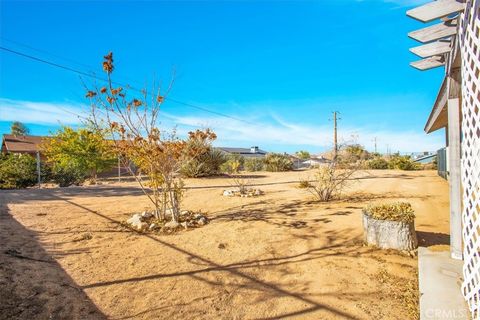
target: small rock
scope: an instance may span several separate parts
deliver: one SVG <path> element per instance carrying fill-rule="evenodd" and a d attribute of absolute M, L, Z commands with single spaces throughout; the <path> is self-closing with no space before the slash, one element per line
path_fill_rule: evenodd
<path fill-rule="evenodd" d="M 127 220 L 127 223 L 132 224 L 130 225 L 134 226 L 142 222 L 142 216 L 139 214 L 134 214 L 131 218 Z"/>
<path fill-rule="evenodd" d="M 202 216 L 203 217 L 200 217 L 197 221 L 198 224 L 202 226 L 207 224 L 208 222 L 206 217 Z"/>
<path fill-rule="evenodd" d="M 145 219 L 149 219 L 149 218 L 153 217 L 153 214 L 147 211 L 144 211 L 141 215 L 141 217 Z"/>
<path fill-rule="evenodd" d="M 254 192 L 254 195 L 257 196 L 264 194 L 263 193 L 260 189 L 256 189 Z"/>
<path fill-rule="evenodd" d="M 151 225 L 150 223 L 149 230 L 153 230 L 158 229 L 158 224 L 154 223 L 152 223 Z"/>
<path fill-rule="evenodd" d="M 148 223 L 144 222 L 142 222 L 136 226 L 136 228 L 138 231 L 142 231 L 147 229 L 149 227 Z"/>
<path fill-rule="evenodd" d="M 186 229 L 188 229 L 188 223 L 187 222 L 183 222 L 179 224 Z"/>
<path fill-rule="evenodd" d="M 180 224 L 178 222 L 174 221 L 171 221 L 167 222 L 164 226 L 167 228 L 173 229 L 177 228 Z"/>
<path fill-rule="evenodd" d="M 229 196 L 231 197 L 235 195 L 234 191 L 230 190 L 224 190 L 223 195 L 224 196 Z"/>
<path fill-rule="evenodd" d="M 202 217 L 203 217 L 203 215 L 199 213 L 195 213 L 193 216 L 194 219 L 198 219 Z"/>
<path fill-rule="evenodd" d="M 182 211 L 181 211 L 180 215 L 183 216 L 188 215 L 190 212 L 188 210 L 184 210 Z"/>
<path fill-rule="evenodd" d="M 225 249 L 226 248 L 225 244 L 221 243 L 218 245 L 219 250 L 220 249 Z"/>

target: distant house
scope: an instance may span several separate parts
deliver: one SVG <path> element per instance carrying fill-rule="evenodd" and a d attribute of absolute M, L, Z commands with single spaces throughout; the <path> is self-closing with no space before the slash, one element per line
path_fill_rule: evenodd
<path fill-rule="evenodd" d="M 239 155 L 246 158 L 264 158 L 267 153 L 266 151 L 262 150 L 257 146 L 253 146 L 250 148 L 242 148 L 222 147 L 218 147 L 217 149 L 222 151 L 224 154 L 229 155 Z"/>
<path fill-rule="evenodd" d="M 40 147 L 42 143 L 47 137 L 41 136 L 33 136 L 27 135 L 23 136 L 17 136 L 9 134 L 5 134 L 3 135 L 1 151 L 3 153 L 8 153 L 29 154 L 34 156 L 40 151 Z"/>

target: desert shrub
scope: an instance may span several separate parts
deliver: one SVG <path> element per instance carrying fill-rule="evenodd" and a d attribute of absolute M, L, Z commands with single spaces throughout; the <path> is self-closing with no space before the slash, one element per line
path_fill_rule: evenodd
<path fill-rule="evenodd" d="M 232 154 L 234 155 L 229 155 L 225 158 L 227 159 L 220 167 L 221 172 L 227 173 L 230 174 L 238 173 L 242 168 L 244 164 L 245 159 L 241 156 L 236 154 Z"/>
<path fill-rule="evenodd" d="M 244 170 L 252 172 L 259 171 L 263 170 L 264 166 L 264 162 L 263 159 L 259 158 L 246 158 L 244 162 Z"/>
<path fill-rule="evenodd" d="M 295 154 L 297 157 L 303 160 L 307 160 L 310 159 L 311 156 L 309 152 L 304 150 L 299 150 L 301 151 L 297 151 Z"/>
<path fill-rule="evenodd" d="M 69 179 L 77 175 L 79 170 L 83 171 L 86 175 L 88 174 L 95 181 L 98 173 L 111 169 L 117 162 L 117 158 L 112 149 L 112 147 L 105 138 L 103 130 L 86 128 L 75 129 L 65 126 L 59 130 L 49 139 L 42 144 L 42 148 L 47 158 L 48 163 L 59 173 L 70 175 Z"/>
<path fill-rule="evenodd" d="M 264 160 L 265 164 L 265 170 L 267 171 L 276 172 L 287 171 L 292 170 L 293 166 L 293 163 L 290 158 L 286 155 L 275 153 L 269 153 L 271 154 L 267 154 Z"/>
<path fill-rule="evenodd" d="M 311 185 L 309 181 L 305 179 L 306 180 L 300 180 L 299 183 L 298 188 L 305 189 L 311 187 Z"/>
<path fill-rule="evenodd" d="M 7 189 L 24 188 L 35 185 L 37 182 L 37 166 L 35 157 L 25 154 L 2 154 L 0 157 L 0 189 Z"/>
<path fill-rule="evenodd" d="M 377 157 L 366 161 L 365 164 L 365 168 L 370 169 L 387 169 L 389 168 L 389 164 L 388 161 L 383 158 L 379 157 Z"/>
<path fill-rule="evenodd" d="M 400 221 L 405 222 L 413 222 L 415 217 L 414 211 L 410 203 L 404 202 L 395 202 L 397 203 L 384 204 L 380 204 L 370 205 L 364 208 L 363 213 L 375 219 L 380 220 Z"/>
<path fill-rule="evenodd" d="M 181 174 L 186 177 L 190 177 L 192 178 L 209 176 L 218 174 L 221 170 L 221 166 L 226 160 L 224 153 L 220 150 L 207 146 L 206 151 L 184 163 L 181 169 Z"/>
<path fill-rule="evenodd" d="M 83 167 L 76 165 L 76 163 L 71 163 L 69 164 L 57 164 L 52 167 L 51 172 L 51 180 L 56 183 L 61 187 L 67 187 L 73 185 L 78 185 L 84 182 L 87 177 L 87 173 L 85 171 Z"/>
<path fill-rule="evenodd" d="M 341 193 L 349 186 L 351 176 L 357 171 L 357 167 L 352 167 L 345 169 L 341 169 L 335 165 L 331 165 L 329 166 L 323 166 L 317 169 L 313 182 L 308 183 L 307 189 L 313 194 L 318 201 L 327 202 L 340 197 Z"/>
<path fill-rule="evenodd" d="M 409 170 L 417 170 L 420 168 L 419 164 L 412 161 L 410 157 L 408 156 L 401 156 L 397 154 L 391 157 L 388 165 L 390 169 Z"/>

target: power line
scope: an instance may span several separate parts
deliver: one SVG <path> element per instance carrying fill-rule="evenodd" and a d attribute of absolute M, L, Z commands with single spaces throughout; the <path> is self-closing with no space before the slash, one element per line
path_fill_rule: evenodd
<path fill-rule="evenodd" d="M 49 65 L 58 68 L 101 81 L 108 82 L 108 79 L 98 77 L 95 73 L 89 73 L 79 70 L 57 63 L 46 60 L 32 55 L 11 49 L 7 48 L 3 46 L 0 46 L 0 49 L 8 52 L 31 60 Z M 186 106 L 223 117 L 253 125 L 255 124 L 246 120 L 215 111 L 189 103 L 180 101 L 176 99 L 170 97 L 166 97 L 165 99 L 174 103 Z M 129 89 L 142 93 L 144 91 L 134 87 L 128 86 Z M 127 87 L 127 86 L 117 82 L 111 82 L 117 85 L 121 85 L 123 87 Z"/>

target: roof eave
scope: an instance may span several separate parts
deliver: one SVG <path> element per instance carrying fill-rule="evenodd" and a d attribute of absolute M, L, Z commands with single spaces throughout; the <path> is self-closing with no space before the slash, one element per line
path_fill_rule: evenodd
<path fill-rule="evenodd" d="M 425 133 L 430 133 L 442 128 L 446 127 L 448 123 L 447 108 L 447 77 L 444 77 L 443 81 L 440 87 L 440 89 L 435 102 L 424 129 Z"/>

